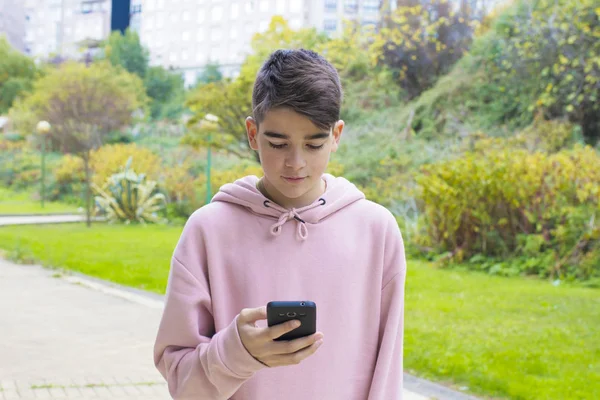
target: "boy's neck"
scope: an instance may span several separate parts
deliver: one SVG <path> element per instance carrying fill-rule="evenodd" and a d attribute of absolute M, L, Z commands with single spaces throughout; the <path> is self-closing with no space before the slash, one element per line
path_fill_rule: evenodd
<path fill-rule="evenodd" d="M 327 190 L 327 184 L 323 176 L 320 180 L 320 187 L 315 193 L 308 193 L 296 199 L 290 199 L 285 197 L 274 188 L 262 177 L 257 183 L 256 187 L 266 198 L 286 209 L 296 208 L 297 209 L 310 205 L 322 195 Z"/>

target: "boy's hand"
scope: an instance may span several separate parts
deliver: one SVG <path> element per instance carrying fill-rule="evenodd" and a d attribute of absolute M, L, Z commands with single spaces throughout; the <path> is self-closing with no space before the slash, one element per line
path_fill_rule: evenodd
<path fill-rule="evenodd" d="M 273 340 L 288 332 L 293 330 L 300 326 L 300 322 L 296 320 L 290 321 L 270 327 L 262 328 L 256 327 L 255 322 L 259 320 L 263 320 L 267 318 L 266 306 L 261 307 L 245 309 L 241 311 L 237 320 L 237 325 L 241 341 L 249 353 L 260 362 L 270 367 L 275 367 L 298 364 L 308 357 L 314 354 L 323 341 L 323 335 L 320 331 L 312 335 L 288 341 L 275 341 Z M 294 325 L 297 321 L 298 325 Z"/>

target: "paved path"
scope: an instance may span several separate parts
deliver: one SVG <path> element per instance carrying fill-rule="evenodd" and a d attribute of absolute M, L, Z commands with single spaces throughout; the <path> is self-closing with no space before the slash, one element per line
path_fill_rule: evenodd
<path fill-rule="evenodd" d="M 163 305 L 162 296 L 122 287 L 78 274 L 63 275 L 59 272 L 32 265 L 16 265 L 0 259 L 0 400 L 23 399 L 30 400 L 45 399 L 166 400 L 170 399 L 165 382 L 153 365 L 152 349 Z M 407 377 L 407 386 L 432 397 L 428 397 L 406 390 L 404 400 L 426 400 L 434 397 L 439 400 L 464 399 L 461 395 L 455 396 L 426 382 Z"/>
<path fill-rule="evenodd" d="M 4 215 L 0 215 L 0 226 L 11 225 L 47 224 L 66 223 L 82 222 L 86 220 L 86 216 L 73 214 L 74 215 Z"/>
<path fill-rule="evenodd" d="M 62 278 L 54 277 L 58 273 L 36 266 L 15 265 L 0 259 L 0 399 L 127 399 L 164 400 L 170 398 L 163 379 L 153 365 L 152 348 L 160 316 L 160 303 L 153 307 L 74 283 Z"/>

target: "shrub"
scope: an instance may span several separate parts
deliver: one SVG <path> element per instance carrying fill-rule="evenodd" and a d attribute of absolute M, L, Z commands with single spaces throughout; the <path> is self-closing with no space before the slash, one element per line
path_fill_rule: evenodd
<path fill-rule="evenodd" d="M 150 150 L 146 148 L 140 147 L 135 144 L 113 144 L 104 146 L 91 152 L 90 157 L 90 164 L 93 175 L 92 182 L 98 186 L 102 185 L 108 177 L 119 171 L 126 162 L 131 157 L 139 170 L 147 171 L 146 174 L 150 179 L 158 179 L 162 166 L 161 158 Z M 60 163 L 54 171 L 57 181 L 64 185 L 84 182 L 85 176 L 83 164 L 83 160 L 79 157 L 68 154 L 63 157 Z"/>
<path fill-rule="evenodd" d="M 119 221 L 127 223 L 136 222 L 144 223 L 149 222 L 163 222 L 159 215 L 165 204 L 165 198 L 163 194 L 157 192 L 157 185 L 155 181 L 147 180 L 145 174 L 136 174 L 131 168 L 132 159 L 130 156 L 122 172 L 110 176 L 102 188 L 92 182 L 92 187 L 97 196 L 95 197 L 97 213 L 105 215 L 110 222 L 114 222 Z"/>
<path fill-rule="evenodd" d="M 453 260 L 461 262 L 478 254 L 488 257 L 524 256 L 526 261 L 535 255 L 539 260 L 529 262 L 526 272 L 557 277 L 586 278 L 600 274 L 600 264 L 589 267 L 597 258 L 598 241 L 600 235 L 597 215 L 600 211 L 600 157 L 594 149 L 578 145 L 573 149 L 560 151 L 556 153 L 530 152 L 523 148 L 499 139 L 483 139 L 475 142 L 473 151 L 468 152 L 461 158 L 425 166 L 417 178 L 418 193 L 425 232 L 419 238 L 419 245 L 434 249 L 436 253 L 449 254 Z"/>
<path fill-rule="evenodd" d="M 14 146 L 7 147 L 7 150 L 0 152 L 0 164 L 2 167 L 0 170 L 0 182 L 3 186 L 10 187 L 16 190 L 27 188 L 40 181 L 41 169 L 41 159 L 39 154 L 30 149 L 19 146 L 13 147 Z"/>

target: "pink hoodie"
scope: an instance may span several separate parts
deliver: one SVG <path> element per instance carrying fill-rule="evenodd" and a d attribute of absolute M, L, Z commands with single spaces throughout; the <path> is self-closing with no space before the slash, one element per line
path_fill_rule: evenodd
<path fill-rule="evenodd" d="M 173 255 L 166 295 L 166 302 L 154 349 L 155 365 L 167 381 L 173 399 L 222 400 L 396 400 L 402 398 L 403 317 L 406 264 L 402 237 L 395 219 L 387 209 L 365 199 L 363 194 L 346 179 L 324 174 L 327 185 L 326 192 L 310 206 L 298 209 L 285 210 L 266 199 L 256 187 L 257 177 L 249 176 L 223 186 L 210 203 L 195 212 L 186 223 Z M 270 301 L 309 300 L 317 304 L 317 330 L 324 333 L 324 343 L 314 354 L 297 365 L 269 368 L 251 356 L 241 342 L 235 320 L 242 309 L 264 306 Z M 257 326 L 266 327 L 266 321 L 259 321 Z"/>

